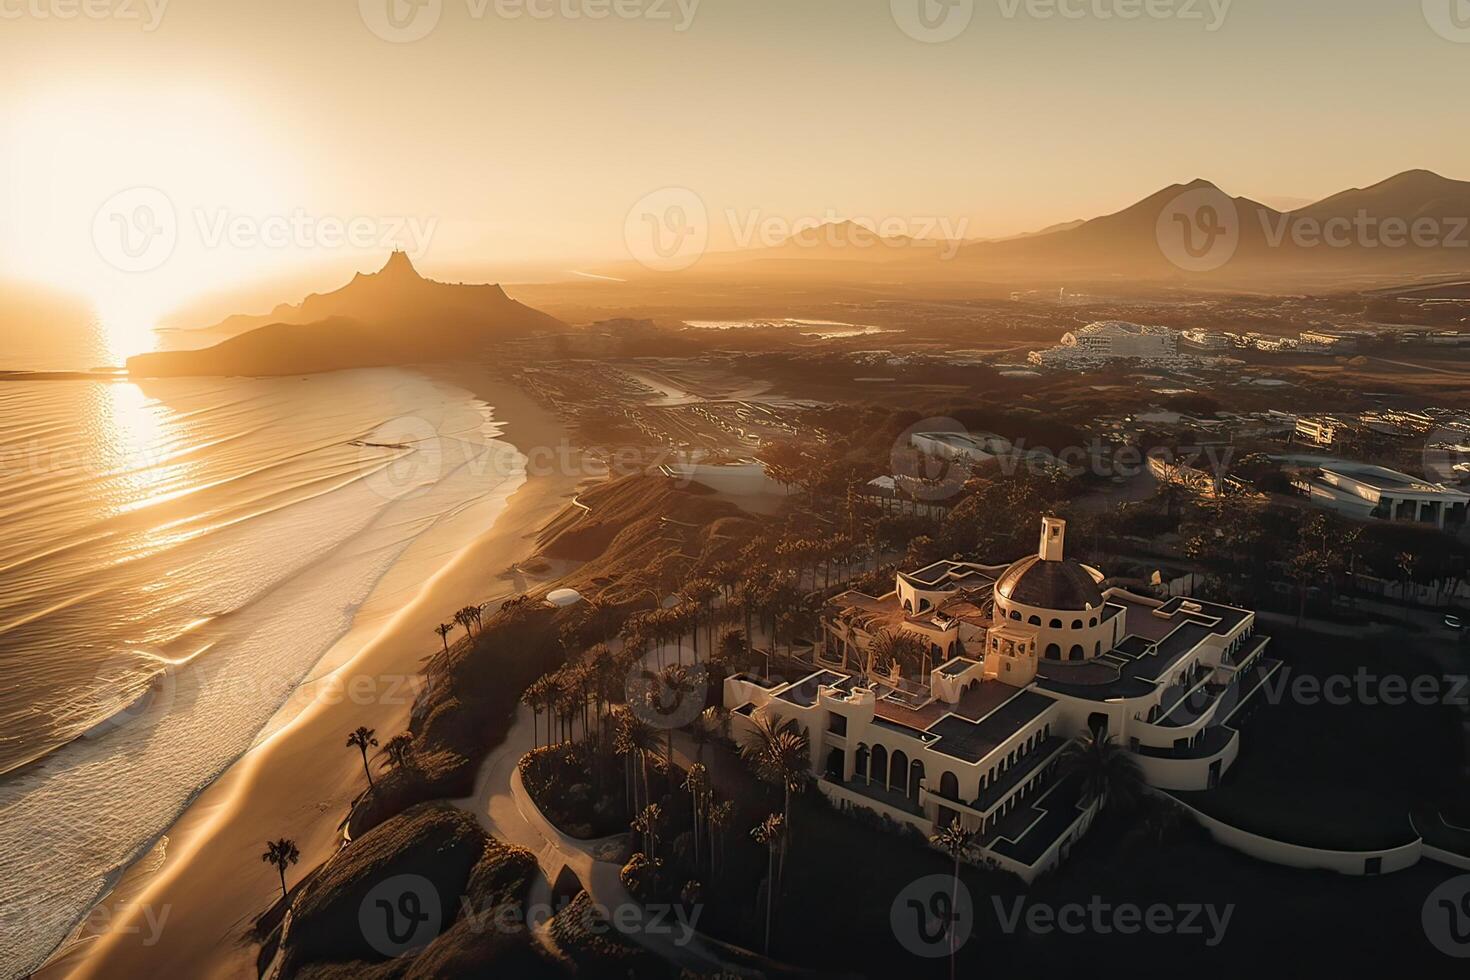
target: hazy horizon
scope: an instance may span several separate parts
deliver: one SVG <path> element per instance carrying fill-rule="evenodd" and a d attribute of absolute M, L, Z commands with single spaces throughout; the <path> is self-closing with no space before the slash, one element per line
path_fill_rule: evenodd
<path fill-rule="evenodd" d="M 709 249 L 739 248 L 756 225 L 852 219 L 971 239 L 1012 235 L 1116 211 L 1168 185 L 1205 177 L 1232 194 L 1281 204 L 1311 200 L 1417 168 L 1470 177 L 1470 137 L 1436 118 L 1437 106 L 1470 75 L 1470 49 L 1452 19 L 1436 26 L 1433 5 L 1311 1 L 1284 6 L 1238 0 L 958 0 L 951 2 L 890 2 L 677 0 L 370 0 L 305 8 L 273 0 L 244 9 L 215 0 L 98 0 L 82 15 L 62 20 L 63 0 L 18 0 L 5 8 L 3 129 L 12 136 L 0 150 L 8 191 L 0 243 L 6 274 L 85 296 L 132 330 L 204 295 L 285 277 L 326 279 L 369 264 L 394 244 L 406 246 L 429 276 L 476 269 L 497 280 L 549 279 L 591 264 L 628 260 L 625 225 L 638 202 L 666 187 L 691 191 L 710 212 Z M 132 215 L 140 188 L 161 195 L 178 220 L 166 263 L 136 269 L 98 254 L 94 227 L 120 199 Z M 331 236 L 357 226 L 346 245 Z"/>

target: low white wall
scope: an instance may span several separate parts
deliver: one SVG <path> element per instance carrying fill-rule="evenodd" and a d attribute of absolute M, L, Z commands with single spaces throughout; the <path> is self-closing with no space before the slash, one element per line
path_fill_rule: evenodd
<path fill-rule="evenodd" d="M 1133 758 L 1137 761 L 1149 784 L 1160 789 L 1188 791 L 1209 789 L 1209 772 L 1211 764 L 1217 760 L 1222 761 L 1221 774 L 1228 772 L 1238 755 L 1240 736 L 1236 731 L 1225 747 L 1214 756 L 1197 759 L 1165 759 L 1133 753 Z"/>
<path fill-rule="evenodd" d="M 1274 864 L 1310 870 L 1332 870 L 1343 874 L 1361 876 L 1366 874 L 1366 860 L 1376 857 L 1383 858 L 1381 873 L 1389 873 L 1413 866 L 1426 851 L 1421 839 L 1395 848 L 1363 851 L 1344 851 L 1316 848 L 1286 843 L 1244 831 L 1205 814 L 1172 797 L 1175 803 L 1194 816 L 1216 841 L 1248 855 Z"/>

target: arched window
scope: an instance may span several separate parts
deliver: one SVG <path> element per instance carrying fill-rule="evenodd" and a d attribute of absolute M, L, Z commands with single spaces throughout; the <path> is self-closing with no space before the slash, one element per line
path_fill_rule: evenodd
<path fill-rule="evenodd" d="M 1010 613 L 1010 618 L 1015 621 L 1022 621 L 1022 616 L 1019 611 L 1012 610 Z"/>
<path fill-rule="evenodd" d="M 930 603 L 928 599 L 921 598 L 919 602 L 919 607 L 918 611 L 921 612 L 927 611 L 930 607 Z"/>
<path fill-rule="evenodd" d="M 1089 627 L 1096 627 L 1099 621 L 1097 617 L 1092 617 L 1089 623 Z"/>
<path fill-rule="evenodd" d="M 874 745 L 871 751 L 870 760 L 870 781 L 886 787 L 888 775 L 888 754 L 885 746 L 879 745 Z"/>
<path fill-rule="evenodd" d="M 889 776 L 888 788 L 902 793 L 906 791 L 909 762 L 907 754 L 900 750 L 895 750 L 890 757 Z"/>
<path fill-rule="evenodd" d="M 903 603 L 903 607 L 906 613 L 912 614 L 913 610 L 911 601 L 906 599 Z"/>
<path fill-rule="evenodd" d="M 1079 645 L 1074 645 L 1069 652 L 1069 660 L 1074 661 L 1079 661 L 1085 659 L 1085 653 L 1083 647 Z"/>
<path fill-rule="evenodd" d="M 1058 619 L 1052 619 L 1049 624 L 1049 628 L 1054 629 L 1061 629 L 1063 625 L 1062 621 Z"/>
<path fill-rule="evenodd" d="M 1100 641 L 1095 644 L 1094 657 L 1101 657 L 1101 645 Z"/>
<path fill-rule="evenodd" d="M 1039 616 L 1033 615 L 1029 617 L 1028 621 L 1029 625 L 1040 626 L 1042 621 Z"/>
<path fill-rule="evenodd" d="M 948 799 L 959 800 L 958 779 L 954 773 L 947 771 L 942 774 L 940 782 L 940 794 Z"/>
<path fill-rule="evenodd" d="M 1083 629 L 1083 623 L 1081 619 L 1072 621 L 1071 628 L 1074 630 Z"/>
<path fill-rule="evenodd" d="M 1045 659 L 1052 660 L 1061 660 L 1061 647 L 1057 644 L 1053 643 L 1048 645 L 1045 652 Z"/>
<path fill-rule="evenodd" d="M 910 767 L 909 779 L 907 795 L 913 802 L 918 802 L 920 798 L 920 787 L 925 775 L 925 768 L 923 762 L 919 760 L 914 760 Z"/>

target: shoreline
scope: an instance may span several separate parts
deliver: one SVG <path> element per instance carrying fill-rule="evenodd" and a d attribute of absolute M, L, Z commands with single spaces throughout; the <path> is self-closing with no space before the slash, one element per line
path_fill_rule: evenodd
<path fill-rule="evenodd" d="M 405 728 L 415 689 L 406 683 L 436 650 L 432 627 L 469 602 L 494 602 L 545 583 L 511 571 L 535 552 L 535 533 L 573 496 L 589 474 L 566 471 L 547 473 L 528 468 L 524 482 L 509 493 L 494 521 L 418 580 L 370 597 L 346 634 L 331 646 L 248 751 L 190 802 L 153 848 L 132 865 L 83 921 L 98 927 L 58 950 L 32 975 L 37 977 L 137 975 L 162 969 L 194 976 L 255 976 L 254 955 L 243 933 L 278 892 L 278 883 L 259 858 L 266 840 L 288 835 L 297 841 L 303 857 L 287 879 L 293 881 L 331 855 L 338 847 L 340 826 L 363 787 L 362 759 L 344 747 L 345 733 L 362 724 L 375 729 L 380 742 Z M 538 447 L 556 446 L 567 437 L 564 425 L 511 382 L 493 376 L 487 364 L 408 366 L 469 391 L 493 409 L 498 438 L 529 458 Z M 381 693 L 371 701 L 341 697 L 358 686 Z"/>

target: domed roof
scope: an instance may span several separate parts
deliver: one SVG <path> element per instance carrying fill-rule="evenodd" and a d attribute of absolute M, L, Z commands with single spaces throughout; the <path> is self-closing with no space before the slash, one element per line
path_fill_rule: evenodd
<path fill-rule="evenodd" d="M 1036 554 L 1015 562 L 1002 575 L 995 585 L 996 595 L 1003 599 L 1042 609 L 1065 611 L 1079 611 L 1103 606 L 1104 600 L 1098 585 L 1101 576 L 1074 560 L 1047 561 Z"/>

